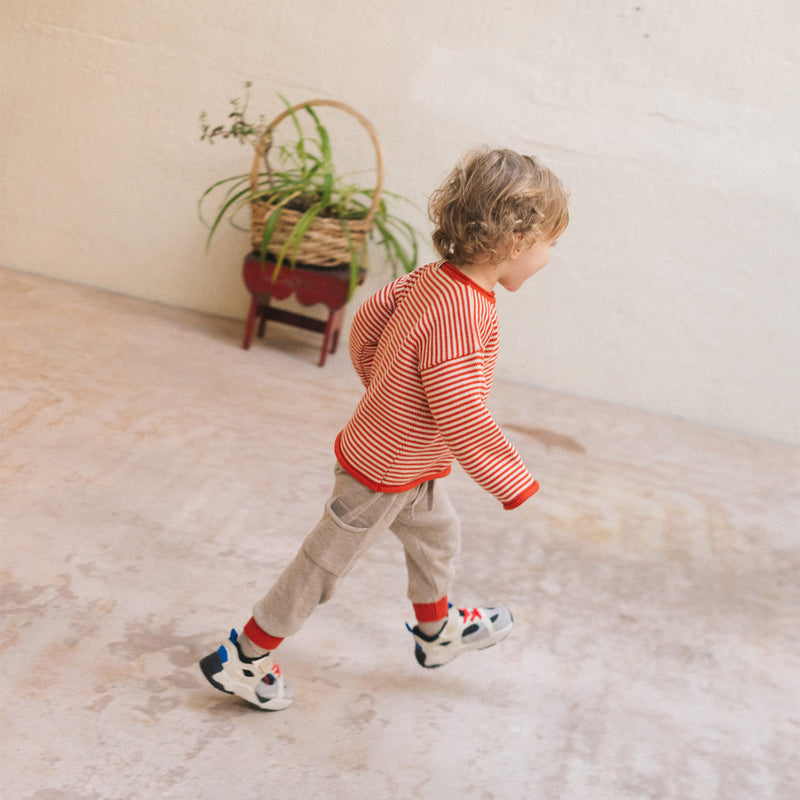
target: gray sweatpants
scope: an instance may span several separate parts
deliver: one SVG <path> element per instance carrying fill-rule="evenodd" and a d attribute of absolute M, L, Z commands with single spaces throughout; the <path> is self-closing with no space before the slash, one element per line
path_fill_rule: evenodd
<path fill-rule="evenodd" d="M 460 526 L 455 511 L 440 482 L 430 481 L 401 493 L 381 493 L 370 490 L 351 476 L 337 463 L 335 470 L 335 486 L 322 518 L 305 540 L 299 552 L 269 591 L 254 607 L 253 616 L 258 626 L 273 637 L 285 637 L 296 633 L 315 608 L 333 597 L 339 579 L 347 574 L 361 555 L 388 528 L 396 535 L 404 547 L 408 576 L 408 596 L 412 603 L 433 603 L 448 595 L 454 575 L 455 560 L 460 550 Z"/>

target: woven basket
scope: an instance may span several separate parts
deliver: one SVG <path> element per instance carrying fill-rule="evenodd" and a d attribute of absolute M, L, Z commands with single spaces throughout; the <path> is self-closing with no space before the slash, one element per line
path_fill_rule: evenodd
<path fill-rule="evenodd" d="M 286 255 L 293 262 L 325 267 L 333 267 L 350 264 L 352 251 L 360 247 L 371 228 L 381 197 L 383 182 L 383 154 L 375 129 L 369 121 L 354 109 L 337 101 L 318 99 L 299 104 L 281 113 L 267 127 L 256 149 L 250 176 L 251 191 L 263 191 L 263 185 L 259 187 L 262 160 L 267 157 L 272 141 L 273 130 L 282 121 L 295 112 L 307 106 L 328 106 L 340 109 L 356 118 L 366 130 L 371 139 L 375 150 L 377 165 L 377 178 L 371 204 L 365 217 L 358 220 L 341 220 L 331 217 L 317 216 L 295 250 L 290 250 Z M 270 255 L 277 258 L 289 235 L 303 214 L 291 209 L 283 208 L 266 251 Z M 255 250 L 261 250 L 265 224 L 277 206 L 261 199 L 251 201 L 251 242 Z"/>

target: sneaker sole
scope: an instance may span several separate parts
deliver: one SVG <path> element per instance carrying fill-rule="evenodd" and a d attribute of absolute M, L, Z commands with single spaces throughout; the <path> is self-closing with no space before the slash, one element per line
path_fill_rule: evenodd
<path fill-rule="evenodd" d="M 233 688 L 229 688 L 220 682 L 220 678 L 224 679 L 226 675 L 223 664 L 218 653 L 214 652 L 200 660 L 199 665 L 204 676 L 213 687 L 221 692 L 239 697 L 260 710 L 267 711 L 277 711 L 285 709 L 293 703 L 293 698 L 273 698 L 262 701 L 251 688 L 245 687 L 247 693 L 240 693 Z"/>

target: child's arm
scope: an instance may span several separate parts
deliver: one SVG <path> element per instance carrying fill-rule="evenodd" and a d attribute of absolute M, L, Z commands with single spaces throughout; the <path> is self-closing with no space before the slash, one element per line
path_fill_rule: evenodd
<path fill-rule="evenodd" d="M 370 383 L 373 362 L 382 333 L 397 306 L 399 291 L 407 276 L 402 277 L 385 286 L 362 303 L 354 316 L 349 335 L 349 354 L 355 370 L 365 387 Z"/>
<path fill-rule="evenodd" d="M 539 489 L 539 484 L 533 479 L 515 448 L 510 444 L 486 407 L 480 387 L 486 387 L 486 374 L 481 353 L 475 353 L 437 365 L 422 372 L 423 383 L 431 412 L 444 439 L 454 456 L 469 475 L 480 485 L 499 500 L 507 510 L 520 505 Z"/>

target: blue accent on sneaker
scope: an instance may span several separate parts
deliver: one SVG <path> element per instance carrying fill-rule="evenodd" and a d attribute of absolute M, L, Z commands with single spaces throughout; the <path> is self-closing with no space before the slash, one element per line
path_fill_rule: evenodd
<path fill-rule="evenodd" d="M 236 644 L 238 639 L 238 634 L 236 630 L 237 629 L 232 629 L 230 635 L 230 641 L 234 644 Z"/>
<path fill-rule="evenodd" d="M 218 649 L 217 653 L 219 657 L 221 663 L 224 663 L 228 661 L 228 654 L 226 649 L 224 645 L 221 645 Z"/>

